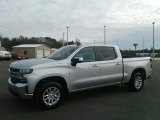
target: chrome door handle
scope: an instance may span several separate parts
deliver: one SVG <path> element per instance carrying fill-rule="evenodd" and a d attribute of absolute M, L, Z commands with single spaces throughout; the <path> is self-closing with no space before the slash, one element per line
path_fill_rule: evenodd
<path fill-rule="evenodd" d="M 95 64 L 93 64 L 92 67 L 99 67 L 99 65 Z"/>
<path fill-rule="evenodd" d="M 117 62 L 116 65 L 121 65 L 121 63 L 119 62 Z"/>

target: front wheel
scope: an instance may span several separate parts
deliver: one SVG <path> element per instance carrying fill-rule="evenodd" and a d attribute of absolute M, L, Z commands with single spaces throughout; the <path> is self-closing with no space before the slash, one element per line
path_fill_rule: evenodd
<path fill-rule="evenodd" d="M 63 95 L 64 91 L 63 93 L 63 89 L 62 87 L 59 83 L 53 82 L 46 82 L 48 83 L 44 83 L 44 85 L 39 86 L 35 92 L 34 97 L 34 99 L 37 105 L 42 108 L 47 109 L 51 109 L 57 107 L 60 103 L 62 99 Z"/>
<path fill-rule="evenodd" d="M 134 72 L 129 83 L 130 88 L 135 91 L 139 91 L 143 88 L 144 84 L 144 77 L 141 73 L 137 72 L 135 74 Z"/>

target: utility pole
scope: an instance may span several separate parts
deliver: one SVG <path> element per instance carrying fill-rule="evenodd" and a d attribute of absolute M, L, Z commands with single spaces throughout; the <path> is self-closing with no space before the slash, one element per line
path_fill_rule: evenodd
<path fill-rule="evenodd" d="M 95 41 L 94 39 L 94 43 L 95 45 Z"/>
<path fill-rule="evenodd" d="M 67 25 L 66 29 L 67 27 L 67 47 L 68 45 L 68 31 L 69 27 Z"/>
<path fill-rule="evenodd" d="M 106 44 L 106 26 L 104 26 L 104 44 Z"/>
<path fill-rule="evenodd" d="M 155 53 L 154 48 L 154 28 L 155 22 L 151 23 L 153 24 L 153 54 L 152 52 L 153 56 L 153 61 L 154 59 L 154 51 Z"/>

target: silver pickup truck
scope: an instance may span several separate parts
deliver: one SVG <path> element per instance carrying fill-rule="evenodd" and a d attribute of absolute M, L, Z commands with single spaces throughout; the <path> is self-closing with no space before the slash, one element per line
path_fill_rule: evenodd
<path fill-rule="evenodd" d="M 37 105 L 47 109 L 55 108 L 58 104 L 59 105 L 64 95 L 69 92 L 69 93 L 81 90 L 100 87 L 104 86 L 117 85 L 128 85 L 132 90 L 137 91 L 141 90 L 143 87 L 145 79 L 151 78 L 152 74 L 152 61 L 150 57 L 128 58 L 122 58 L 120 50 L 117 46 L 105 45 L 79 45 L 81 46 L 74 45 L 70 45 L 61 48 L 47 57 L 48 58 L 34 59 L 17 61 L 10 64 L 9 70 L 10 76 L 8 82 L 8 87 L 10 92 L 19 96 L 25 99 L 33 99 Z"/>

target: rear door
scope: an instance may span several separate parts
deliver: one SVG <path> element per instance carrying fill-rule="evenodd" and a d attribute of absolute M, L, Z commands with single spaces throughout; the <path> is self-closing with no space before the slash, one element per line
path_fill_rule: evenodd
<path fill-rule="evenodd" d="M 113 47 L 104 46 L 95 47 L 98 49 L 96 49 L 98 54 L 101 68 L 100 72 L 101 74 L 101 84 L 108 84 L 121 82 L 123 75 L 122 71 L 123 67 L 122 62 L 122 58 L 119 56 L 118 55 L 115 48 Z"/>
<path fill-rule="evenodd" d="M 99 61 L 96 60 L 95 50 L 94 47 L 84 47 L 86 48 L 82 48 L 78 53 L 76 53 L 74 57 L 83 57 L 83 63 L 79 63 L 75 66 L 72 66 L 70 63 L 69 69 L 71 85 L 71 89 L 74 90 L 90 87 L 96 86 L 100 84 L 100 65 Z"/>

